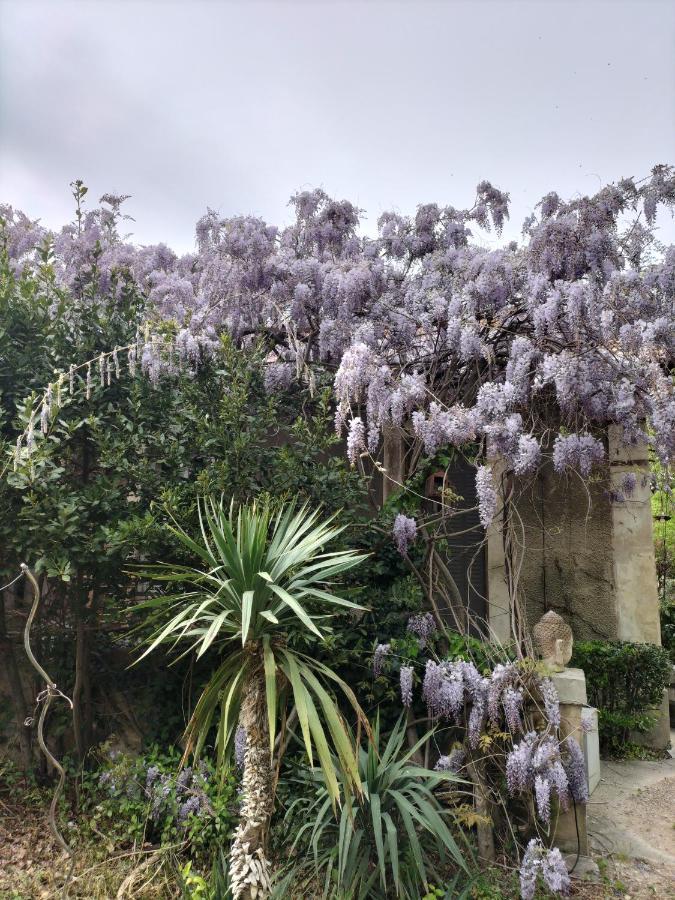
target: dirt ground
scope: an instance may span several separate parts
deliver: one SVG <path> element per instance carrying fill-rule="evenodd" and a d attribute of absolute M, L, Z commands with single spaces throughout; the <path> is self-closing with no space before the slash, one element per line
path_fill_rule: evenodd
<path fill-rule="evenodd" d="M 592 797 L 588 810 L 589 837 L 592 855 L 600 870 L 600 879 L 593 884 L 574 881 L 574 895 L 581 900 L 607 900 L 612 897 L 627 900 L 675 900 L 675 759 L 656 762 L 635 761 L 603 763 L 601 782 Z M 66 861 L 50 835 L 45 816 L 45 810 L 17 803 L 6 795 L 0 801 L 0 899 L 5 900 L 50 900 L 59 897 Z M 107 860 L 91 866 L 91 861 L 84 863 L 85 873 L 79 865 L 71 897 L 92 900 L 115 899 L 128 871 L 139 863 L 139 859 L 126 859 L 114 853 L 108 855 L 102 839 L 100 849 Z M 152 879 L 152 883 L 130 886 L 121 896 L 148 900 L 173 896 L 158 883 L 162 879 Z M 518 900 L 506 894 L 503 900 Z M 68 824 L 63 824 L 68 837 Z"/>

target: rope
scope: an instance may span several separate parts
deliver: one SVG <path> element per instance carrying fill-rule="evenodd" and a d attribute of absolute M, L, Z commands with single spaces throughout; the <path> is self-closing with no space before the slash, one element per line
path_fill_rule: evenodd
<path fill-rule="evenodd" d="M 23 572 L 20 572 L 14 579 L 7 584 L 1 587 L 0 586 L 0 591 L 3 591 L 7 589 L 17 582 L 23 576 Z"/>
<path fill-rule="evenodd" d="M 40 748 L 48 760 L 58 773 L 59 779 L 53 794 L 48 817 L 50 828 L 57 842 L 70 859 L 70 865 L 63 887 L 62 898 L 67 898 L 75 862 L 74 852 L 64 839 L 57 825 L 56 817 L 58 802 L 63 791 L 65 782 L 65 772 L 63 767 L 50 751 L 44 740 L 44 725 L 52 700 L 56 698 L 64 698 L 72 711 L 73 703 L 57 686 L 34 657 L 30 644 L 30 631 L 40 602 L 40 590 L 36 580 L 25 563 L 21 563 L 21 576 L 25 575 L 32 585 L 34 596 L 33 603 L 24 630 L 24 647 L 29 660 L 46 684 L 46 688 L 37 695 L 36 706 L 41 706 L 37 727 L 37 737 Z M 33 723 L 34 717 L 28 717 L 24 724 L 30 727 Z"/>

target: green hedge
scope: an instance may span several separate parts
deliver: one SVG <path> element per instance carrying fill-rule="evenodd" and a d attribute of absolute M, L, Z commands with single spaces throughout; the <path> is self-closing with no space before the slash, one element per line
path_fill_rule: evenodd
<path fill-rule="evenodd" d="M 602 755 L 615 757 L 625 755 L 630 742 L 630 732 L 646 732 L 654 723 L 654 718 L 647 711 L 661 704 L 663 691 L 669 684 L 671 668 L 668 652 L 662 647 L 654 644 L 597 640 L 575 643 L 572 665 L 585 670 L 589 703 L 598 708 L 600 749 Z"/>

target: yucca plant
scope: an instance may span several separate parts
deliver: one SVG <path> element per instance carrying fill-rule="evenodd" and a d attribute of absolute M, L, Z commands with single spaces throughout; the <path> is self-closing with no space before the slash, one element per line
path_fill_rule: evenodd
<path fill-rule="evenodd" d="M 301 861 L 296 868 L 297 883 L 303 891 L 318 879 L 323 885 L 323 896 L 345 900 L 394 897 L 416 900 L 424 895 L 431 881 L 442 882 L 439 864 L 453 862 L 464 876 L 469 872 L 464 858 L 450 828 L 450 811 L 442 807 L 433 790 L 442 782 L 462 780 L 448 772 L 439 773 L 416 765 L 411 761 L 419 747 L 429 738 L 427 734 L 412 748 L 406 747 L 406 724 L 403 716 L 392 730 L 384 749 L 380 748 L 379 720 L 375 725 L 373 739 L 359 750 L 359 772 L 361 791 L 348 796 L 337 817 L 333 814 L 330 791 L 322 770 L 316 769 L 309 777 L 310 789 L 290 805 L 285 820 L 290 831 L 300 822 L 292 847 Z M 334 762 L 341 769 L 340 760 Z"/>
<path fill-rule="evenodd" d="M 199 699 L 186 730 L 186 754 L 198 757 L 215 724 L 218 765 L 222 767 L 232 750 L 238 725 L 246 736 L 240 822 L 231 848 L 229 870 L 234 898 L 265 897 L 270 890 L 270 867 L 266 852 L 267 833 L 274 804 L 273 754 L 278 721 L 282 722 L 281 741 L 286 730 L 287 713 L 293 706 L 310 765 L 317 759 L 332 807 L 341 800 L 335 760 L 345 774 L 342 785 L 344 792 L 361 789 L 355 745 L 331 690 L 337 687 L 352 705 L 359 724 L 369 725 L 350 687 L 328 667 L 297 647 L 303 634 L 323 638 L 320 625 L 336 608 L 361 609 L 355 604 L 337 596 L 331 590 L 332 579 L 357 565 L 364 557 L 352 551 L 326 552 L 325 548 L 342 530 L 333 517 L 320 522 L 320 512 L 288 504 L 276 508 L 268 503 L 251 503 L 236 510 L 210 499 L 199 504 L 200 540 L 195 540 L 175 523 L 171 531 L 200 562 L 201 566 L 153 566 L 143 576 L 180 586 L 181 592 L 159 596 L 143 604 L 159 624 L 152 634 L 143 657 L 163 644 L 186 645 L 184 653 L 217 654 L 220 661 Z"/>

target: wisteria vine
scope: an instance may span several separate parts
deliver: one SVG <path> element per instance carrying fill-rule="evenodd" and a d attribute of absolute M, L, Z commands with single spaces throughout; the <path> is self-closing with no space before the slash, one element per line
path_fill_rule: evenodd
<path fill-rule="evenodd" d="M 162 341 L 145 341 L 132 354 L 153 379 L 177 361 L 196 365 L 215 350 L 224 331 L 240 344 L 263 339 L 269 348 L 267 384 L 270 390 L 287 389 L 294 380 L 333 376 L 338 426 L 348 425 L 347 449 L 353 462 L 363 453 L 377 453 L 385 427 L 404 425 L 431 455 L 441 447 L 477 443 L 488 461 L 477 478 L 481 520 L 487 526 L 497 510 L 488 459 L 498 454 L 517 475 L 533 472 L 546 454 L 560 473 L 572 468 L 585 477 L 605 458 L 602 428 L 616 424 L 625 443 L 647 440 L 665 465 L 675 453 L 675 399 L 671 369 L 675 344 L 675 248 L 659 246 L 654 225 L 658 207 L 675 207 L 675 176 L 672 167 L 660 165 L 645 180 L 626 179 L 569 202 L 550 192 L 523 226 L 523 241 L 488 250 L 474 239 L 474 228 L 499 232 L 508 215 L 508 195 L 484 181 L 478 185 L 473 207 L 463 210 L 426 203 L 411 218 L 390 212 L 379 217 L 377 237 L 360 235 L 361 211 L 348 201 L 335 201 L 319 189 L 292 196 L 294 222 L 282 229 L 250 216 L 223 218 L 210 209 L 196 224 L 196 252 L 179 257 L 163 244 L 138 248 L 121 235 L 123 196 L 103 195 L 98 209 L 83 211 L 83 186 L 76 182 L 77 220 L 54 233 L 5 204 L 0 210 L 5 247 L 16 272 L 48 262 L 58 285 L 79 297 L 121 296 L 131 282 L 147 297 L 147 321 L 172 332 L 170 354 Z M 105 347 L 98 378 L 107 379 L 117 364 Z M 58 380 L 43 404 L 45 418 L 63 381 Z"/>

